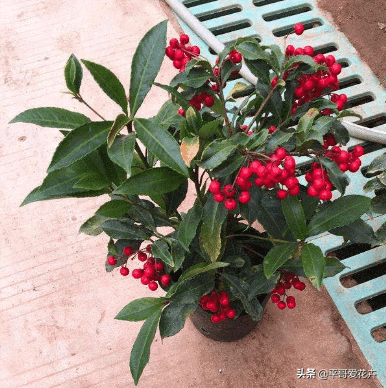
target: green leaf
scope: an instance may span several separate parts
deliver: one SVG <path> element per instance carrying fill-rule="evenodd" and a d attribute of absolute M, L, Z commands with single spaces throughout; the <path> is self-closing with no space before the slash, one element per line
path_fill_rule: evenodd
<path fill-rule="evenodd" d="M 180 205 L 185 199 L 187 194 L 188 188 L 188 181 L 184 180 L 176 190 L 170 192 L 163 195 L 163 198 L 165 206 L 166 214 L 169 215 L 173 215 Z"/>
<path fill-rule="evenodd" d="M 179 92 L 176 90 L 178 89 L 167 85 L 163 85 L 156 82 L 154 82 L 154 85 L 159 87 L 169 92 L 174 98 L 175 102 L 179 104 L 185 111 L 191 106 L 187 99 Z"/>
<path fill-rule="evenodd" d="M 336 187 L 339 192 L 343 194 L 345 193 L 345 190 L 348 185 L 350 181 L 346 174 L 343 173 L 339 168 L 335 162 L 328 158 L 322 157 L 319 160 L 322 165 L 326 168 L 328 175 L 329 179 L 330 179 L 332 184 Z"/>
<path fill-rule="evenodd" d="M 133 301 L 128 304 L 116 315 L 115 319 L 119 320 L 132 321 L 140 321 L 145 320 L 151 316 L 156 313 L 163 307 L 165 299 L 163 298 L 148 297 L 144 297 Z"/>
<path fill-rule="evenodd" d="M 81 60 L 82 62 L 90 72 L 94 79 L 105 93 L 109 97 L 120 106 L 125 114 L 128 114 L 127 106 L 128 108 L 128 103 L 125 90 L 123 86 L 117 77 L 108 69 L 101 65 L 85 60 Z"/>
<path fill-rule="evenodd" d="M 82 67 L 78 59 L 72 53 L 66 64 L 64 72 L 66 84 L 68 89 L 76 96 L 79 92 L 83 75 Z"/>
<path fill-rule="evenodd" d="M 170 85 L 172 87 L 176 87 L 182 84 L 188 86 L 195 88 L 198 88 L 205 84 L 207 80 L 208 80 L 214 76 L 203 68 L 192 68 L 188 75 L 184 72 L 179 73 L 171 80 Z"/>
<path fill-rule="evenodd" d="M 214 286 L 214 277 L 206 273 L 202 273 L 192 278 L 177 282 L 172 294 L 167 294 L 170 299 L 169 305 L 165 308 L 162 314 L 159 326 L 160 330 L 161 338 L 172 336 L 181 330 L 184 326 L 186 318 L 196 309 L 201 296 L 211 291 Z"/>
<path fill-rule="evenodd" d="M 137 136 L 148 150 L 167 166 L 179 173 L 189 178 L 189 171 L 181 156 L 179 145 L 169 132 L 154 124 L 151 120 L 145 119 L 136 119 L 134 123 Z"/>
<path fill-rule="evenodd" d="M 319 115 L 319 110 L 316 108 L 310 108 L 306 113 L 306 114 L 301 117 L 297 126 L 296 131 L 298 133 L 301 135 L 302 139 L 306 139 L 307 135 L 311 129 L 316 117 Z"/>
<path fill-rule="evenodd" d="M 306 275 L 317 289 L 320 290 L 322 285 L 326 261 L 322 251 L 319 247 L 311 243 L 307 243 L 302 247 L 302 251 L 301 255 L 304 271 Z"/>
<path fill-rule="evenodd" d="M 365 182 L 367 183 L 363 186 L 363 190 L 366 192 L 383 189 L 386 187 L 380 180 L 379 178 L 375 178 Z"/>
<path fill-rule="evenodd" d="M 165 240 L 160 239 L 152 243 L 152 255 L 156 258 L 158 258 L 168 265 L 173 268 L 175 266 L 173 258 L 170 252 L 169 247 Z"/>
<path fill-rule="evenodd" d="M 380 155 L 374 159 L 373 160 L 368 167 L 366 171 L 366 173 L 371 174 L 383 171 L 386 169 L 386 153 Z"/>
<path fill-rule="evenodd" d="M 125 126 L 129 123 L 130 119 L 124 114 L 119 114 L 116 118 L 113 124 L 107 137 L 107 144 L 109 148 L 111 147 L 116 137 Z"/>
<path fill-rule="evenodd" d="M 76 112 L 72 112 L 65 109 L 53 107 L 42 107 L 40 108 L 33 108 L 25 111 L 19 114 L 13 119 L 9 122 L 12 123 L 21 122 L 26 123 L 30 123 L 38 125 L 42 127 L 59 128 L 67 128 L 74 129 L 79 127 L 91 121 L 90 119 L 82 114 Z"/>
<path fill-rule="evenodd" d="M 159 308 L 154 314 L 147 318 L 145 322 L 141 328 L 136 340 L 134 344 L 131 352 L 130 361 L 130 368 L 131 372 L 135 385 L 137 385 L 144 368 L 149 360 L 151 343 L 153 342 L 162 311 L 162 308 Z"/>
<path fill-rule="evenodd" d="M 126 264 L 129 258 L 123 253 L 123 249 L 127 246 L 131 246 L 134 252 L 138 251 L 143 241 L 139 240 L 125 239 L 118 239 L 114 244 L 110 243 L 114 241 L 114 240 L 110 238 L 110 242 L 108 245 L 108 252 L 106 256 L 105 268 L 108 273 L 112 271 L 116 268 L 118 268 Z M 116 265 L 109 265 L 107 258 L 112 255 L 116 258 Z"/>
<path fill-rule="evenodd" d="M 290 259 L 293 253 L 297 247 L 297 242 L 288 242 L 283 244 L 277 245 L 270 249 L 269 253 L 265 256 L 263 264 L 264 272 L 267 279 L 271 278 L 275 271 L 278 269 Z"/>
<path fill-rule="evenodd" d="M 79 233 L 84 233 L 88 235 L 95 236 L 100 235 L 103 231 L 104 230 L 100 227 L 104 222 L 108 220 L 108 217 L 107 217 L 100 215 L 94 215 L 83 223 L 80 228 Z"/>
<path fill-rule="evenodd" d="M 337 117 L 339 119 L 346 117 L 357 117 L 361 119 L 362 119 L 362 116 L 356 112 L 355 112 L 351 110 L 344 110 L 340 112 L 339 113 Z"/>
<path fill-rule="evenodd" d="M 241 53 L 244 58 L 252 60 L 260 59 L 263 51 L 262 50 L 259 44 L 255 39 L 251 38 L 250 40 L 241 42 L 241 43 L 236 46 L 238 51 Z"/>
<path fill-rule="evenodd" d="M 339 273 L 347 267 L 337 259 L 333 257 L 325 257 L 326 264 L 324 270 L 324 278 L 334 276 Z"/>
<path fill-rule="evenodd" d="M 55 151 L 48 170 L 50 172 L 69 166 L 97 149 L 104 143 L 108 132 L 113 122 L 105 121 L 101 122 L 90 122 L 79 127 L 70 132 L 59 144 Z"/>
<path fill-rule="evenodd" d="M 267 62 L 267 59 L 250 60 L 246 59 L 245 58 L 245 62 L 248 68 L 251 72 L 254 75 L 258 78 L 259 82 L 269 85 L 271 81 L 270 80 L 270 66 Z"/>
<path fill-rule="evenodd" d="M 204 207 L 203 212 L 203 220 L 200 233 L 200 241 L 204 250 L 210 258 L 212 262 L 216 261 L 220 254 L 222 246 L 222 241 L 221 236 L 222 226 L 226 218 L 228 212 L 223 203 L 215 202 L 212 196 L 210 196 L 207 201 Z"/>
<path fill-rule="evenodd" d="M 358 243 L 365 243 L 374 245 L 378 243 L 373 229 L 371 226 L 361 219 L 359 219 L 349 224 L 341 227 L 331 229 L 329 232 L 335 235 L 342 236 L 348 239 L 353 242 Z"/>
<path fill-rule="evenodd" d="M 230 175 L 237 170 L 244 164 L 246 159 L 245 156 L 241 155 L 240 153 L 236 153 L 231 156 L 221 164 L 212 171 L 213 175 L 216 179 L 219 178 L 226 177 Z"/>
<path fill-rule="evenodd" d="M 256 210 L 257 214 L 258 214 L 257 221 L 262 224 L 262 225 L 267 232 L 273 236 L 278 238 L 282 237 L 284 232 L 287 227 L 286 221 L 283 213 L 281 205 L 281 201 L 277 198 L 270 195 L 268 191 L 263 191 L 261 200 L 260 205 Z"/>
<path fill-rule="evenodd" d="M 115 239 L 127 239 L 142 240 L 146 240 L 150 237 L 151 233 L 140 228 L 132 221 L 128 219 L 111 219 L 106 221 L 100 226 L 107 235 Z"/>
<path fill-rule="evenodd" d="M 371 207 L 372 211 L 378 214 L 386 214 L 386 194 L 380 194 L 382 195 L 377 195 L 371 199 Z"/>
<path fill-rule="evenodd" d="M 317 213 L 311 220 L 309 224 L 309 235 L 311 236 L 342 226 L 349 224 L 359 218 L 370 209 L 371 203 L 371 199 L 367 197 L 359 195 L 348 195 L 344 197 L 341 197 L 328 204 Z"/>
<path fill-rule="evenodd" d="M 157 114 L 153 119 L 156 123 L 164 129 L 168 130 L 170 126 L 178 128 L 180 123 L 183 118 L 178 112 L 178 106 L 170 100 L 167 100 L 163 105 Z"/>
<path fill-rule="evenodd" d="M 202 218 L 203 210 L 200 205 L 196 204 L 191 208 L 181 222 L 178 229 L 177 233 L 177 237 L 179 241 L 188 253 L 189 251 L 189 246 L 196 234 L 197 228 Z"/>
<path fill-rule="evenodd" d="M 249 281 L 248 293 L 247 298 L 250 300 L 258 295 L 265 294 L 269 293 L 275 286 L 279 278 L 279 274 L 268 279 L 266 277 L 263 270 L 260 264 L 258 272 L 251 276 L 251 281 Z"/>
<path fill-rule="evenodd" d="M 294 135 L 294 133 L 292 132 L 285 132 L 280 130 L 276 130 L 270 137 L 267 143 L 267 149 L 270 153 L 271 152 L 277 148 L 279 146 L 285 143 L 291 139 Z"/>
<path fill-rule="evenodd" d="M 99 190 L 110 187 L 110 180 L 105 176 L 98 172 L 91 172 L 83 175 L 73 186 L 73 188 L 79 188 L 89 190 Z"/>
<path fill-rule="evenodd" d="M 129 90 L 130 102 L 130 113 L 132 119 L 142 104 L 152 85 L 159 71 L 165 54 L 167 25 L 167 20 L 161 22 L 149 30 L 141 40 L 137 48 L 133 57 L 131 69 L 130 92 Z"/>
<path fill-rule="evenodd" d="M 218 166 L 223 162 L 236 150 L 237 146 L 231 139 L 223 140 L 217 139 L 212 142 L 204 149 L 201 160 L 199 164 L 202 168 L 207 169 L 212 169 Z"/>
<path fill-rule="evenodd" d="M 308 229 L 306 225 L 306 220 L 304 211 L 301 203 L 296 196 L 289 196 L 282 201 L 282 209 L 288 225 L 290 228 L 293 235 L 298 239 L 303 240 L 307 237 L 308 233 Z"/>
<path fill-rule="evenodd" d="M 132 205 L 124 200 L 120 200 L 116 199 L 117 200 L 112 200 L 100 206 L 96 213 L 98 215 L 110 218 L 117 218 L 125 214 L 131 209 Z"/>
<path fill-rule="evenodd" d="M 250 225 L 257 220 L 259 214 L 258 209 L 260 208 L 260 204 L 262 195 L 262 191 L 260 187 L 253 185 L 249 191 L 250 195 L 250 201 L 246 204 L 240 204 L 240 214 L 245 218 L 243 219 L 247 220 Z"/>
<path fill-rule="evenodd" d="M 262 317 L 263 309 L 259 302 L 254 298 L 249 299 L 249 284 L 238 277 L 227 273 L 223 273 L 222 277 L 228 285 L 231 291 L 232 295 L 239 299 L 241 301 L 246 312 L 255 321 L 259 320 Z"/>
<path fill-rule="evenodd" d="M 245 91 L 245 90 L 250 88 L 250 86 L 242 82 L 240 82 L 238 81 L 233 87 L 226 98 L 227 99 L 229 99 L 231 97 L 237 98 L 239 94 Z"/>
<path fill-rule="evenodd" d="M 314 71 L 316 71 L 318 67 L 318 64 L 316 63 L 312 57 L 305 55 L 298 55 L 292 57 L 285 63 L 284 70 L 285 71 L 289 70 L 294 64 L 299 63 L 304 63 L 310 66 L 313 70 Z"/>
<path fill-rule="evenodd" d="M 109 158 L 115 163 L 124 169 L 129 176 L 131 174 L 131 170 L 134 153 L 135 146 L 136 142 L 135 133 L 130 133 L 125 136 L 118 136 L 114 141 L 110 148 L 107 150 Z"/>
<path fill-rule="evenodd" d="M 214 263 L 209 263 L 211 264 L 203 263 L 199 263 L 191 267 L 185 272 L 183 274 L 180 278 L 180 280 L 183 280 L 191 278 L 203 273 L 225 267 L 229 266 L 230 263 L 226 262 L 216 262 Z"/>
<path fill-rule="evenodd" d="M 347 144 L 350 139 L 350 135 L 346 127 L 339 122 L 340 121 L 335 121 L 332 126 L 332 132 L 335 137 L 337 143 L 342 143 L 343 145 Z"/>
<path fill-rule="evenodd" d="M 143 195 L 147 195 L 149 196 L 163 194 L 170 192 L 178 188 L 186 178 L 183 176 L 167 167 L 154 167 L 156 168 L 149 169 L 132 176 L 120 185 L 113 193 L 116 194 Z"/>
<path fill-rule="evenodd" d="M 320 134 L 323 135 L 327 133 L 332 127 L 332 125 L 336 120 L 336 118 L 328 116 L 323 116 L 314 121 L 312 128 L 314 130 Z"/>
<path fill-rule="evenodd" d="M 223 119 L 221 118 L 209 122 L 204 124 L 199 130 L 198 133 L 200 138 L 206 139 L 210 138 L 215 135 L 222 136 L 221 133 L 221 129 L 223 121 Z"/>

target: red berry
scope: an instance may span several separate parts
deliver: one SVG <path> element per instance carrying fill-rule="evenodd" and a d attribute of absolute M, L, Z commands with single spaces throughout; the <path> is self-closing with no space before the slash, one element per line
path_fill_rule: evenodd
<path fill-rule="evenodd" d="M 220 92 L 219 91 L 219 85 L 217 84 L 213 84 L 211 87 L 212 90 L 216 93 Z"/>
<path fill-rule="evenodd" d="M 288 296 L 286 300 L 288 304 L 288 302 L 295 302 L 295 297 L 291 296 Z"/>
<path fill-rule="evenodd" d="M 175 48 L 179 47 L 179 43 L 177 39 L 176 38 L 172 38 L 169 43 L 172 48 Z"/>
<path fill-rule="evenodd" d="M 271 86 L 274 87 L 277 85 L 278 79 L 276 75 L 275 78 L 274 76 L 271 82 Z"/>
<path fill-rule="evenodd" d="M 211 322 L 215 323 L 219 323 L 221 320 L 219 316 L 220 315 L 215 314 L 211 316 Z"/>
<path fill-rule="evenodd" d="M 282 310 L 285 309 L 286 305 L 286 303 L 282 301 L 280 301 L 280 303 L 279 301 L 277 305 L 278 307 L 278 308 Z"/>
<path fill-rule="evenodd" d="M 220 193 L 221 189 L 221 183 L 217 180 L 212 180 L 209 186 L 209 191 L 214 194 Z"/>
<path fill-rule="evenodd" d="M 319 199 L 323 201 L 327 201 L 331 199 L 332 198 L 332 194 L 331 190 L 326 189 L 321 191 L 320 192 L 318 195 Z"/>
<path fill-rule="evenodd" d="M 280 302 L 280 295 L 275 293 L 276 294 L 272 294 L 271 296 L 271 300 L 273 303 L 277 303 Z"/>
<path fill-rule="evenodd" d="M 288 301 L 287 299 L 287 307 L 290 309 L 292 309 L 296 307 L 296 303 L 293 301 Z"/>
<path fill-rule="evenodd" d="M 307 194 L 312 197 L 314 197 L 318 196 L 319 192 L 320 191 L 316 190 L 314 186 L 312 185 L 310 186 L 309 186 L 307 190 Z"/>
<path fill-rule="evenodd" d="M 234 198 L 228 198 L 224 201 L 224 205 L 226 209 L 231 211 L 232 210 L 236 209 L 237 205 L 237 204 Z"/>
<path fill-rule="evenodd" d="M 293 284 L 294 288 L 300 291 L 303 291 L 306 287 L 305 283 L 300 281 L 296 282 L 296 284 Z"/>
<path fill-rule="evenodd" d="M 219 291 L 218 297 L 219 301 L 222 306 L 225 306 L 229 304 L 229 298 L 226 291 L 221 291 L 220 293 Z"/>
<path fill-rule="evenodd" d="M 158 284 L 154 281 L 150 281 L 148 285 L 149 289 L 152 291 L 153 291 L 157 290 L 158 286 Z"/>
<path fill-rule="evenodd" d="M 178 110 L 178 114 L 184 117 L 185 117 L 185 110 L 182 108 L 181 108 Z"/>
<path fill-rule="evenodd" d="M 304 55 L 313 56 L 314 52 L 314 51 L 313 47 L 309 46 L 305 46 L 304 49 Z"/>
<path fill-rule="evenodd" d="M 188 43 L 189 43 L 189 36 L 186 34 L 181 34 L 180 37 L 180 43 L 184 45 Z"/>
<path fill-rule="evenodd" d="M 283 200 L 287 197 L 288 193 L 287 191 L 283 189 L 279 189 L 277 192 L 277 198 L 281 200 Z"/>
<path fill-rule="evenodd" d="M 290 177 L 285 181 L 284 185 L 288 187 L 286 188 L 291 189 L 297 187 L 299 184 L 299 182 L 297 178 L 295 177 Z"/>
<path fill-rule="evenodd" d="M 233 185 L 229 184 L 224 186 L 223 192 L 225 196 L 230 198 L 235 196 L 234 195 L 236 194 L 236 190 L 234 189 Z"/>
<path fill-rule="evenodd" d="M 133 253 L 133 248 L 131 246 L 127 246 L 123 248 L 123 251 L 124 255 L 129 256 Z"/>
<path fill-rule="evenodd" d="M 301 35 L 304 31 L 304 25 L 301 23 L 296 23 L 294 26 L 294 30 L 297 35 Z"/>
<path fill-rule="evenodd" d="M 127 276 L 129 273 L 129 269 L 126 267 L 121 267 L 120 270 L 120 274 L 123 276 Z"/>
<path fill-rule="evenodd" d="M 275 154 L 279 161 L 283 160 L 287 155 L 287 150 L 283 147 L 279 147 L 275 150 Z"/>
<path fill-rule="evenodd" d="M 210 107 L 213 106 L 214 102 L 214 100 L 213 96 L 209 95 L 204 98 L 203 103 L 206 107 Z"/>
<path fill-rule="evenodd" d="M 144 285 L 148 285 L 150 283 L 150 279 L 144 275 L 141 277 L 141 283 Z"/>
<path fill-rule="evenodd" d="M 226 316 L 231 319 L 234 319 L 236 315 L 236 311 L 233 309 L 231 308 L 226 311 Z"/>
<path fill-rule="evenodd" d="M 294 55 L 295 49 L 296 48 L 292 45 L 288 45 L 286 48 L 285 53 L 286 56 L 290 56 Z"/>
<path fill-rule="evenodd" d="M 161 261 L 157 261 L 154 265 L 155 270 L 158 272 L 163 271 L 164 267 L 163 263 Z"/>
<path fill-rule="evenodd" d="M 225 198 L 223 194 L 221 193 L 217 193 L 213 195 L 213 197 L 215 201 L 221 203 L 219 202 L 223 202 Z"/>
<path fill-rule="evenodd" d="M 113 266 L 117 264 L 117 261 L 114 256 L 109 256 L 107 259 L 108 264 L 111 266 Z"/>
<path fill-rule="evenodd" d="M 144 270 L 144 276 L 149 277 L 147 278 L 152 279 L 154 277 L 155 273 L 155 266 L 150 264 L 148 264 Z"/>
<path fill-rule="evenodd" d="M 239 202 L 243 204 L 249 203 L 251 197 L 249 192 L 247 191 L 242 191 L 239 196 L 238 199 Z"/>
<path fill-rule="evenodd" d="M 353 155 L 357 157 L 361 157 L 364 153 L 364 148 L 361 146 L 355 146 L 352 152 L 353 152 Z"/>
<path fill-rule="evenodd" d="M 275 132 L 277 128 L 276 126 L 271 126 L 268 128 L 268 132 L 271 133 Z"/>
<path fill-rule="evenodd" d="M 281 284 L 280 284 L 276 286 L 276 292 L 281 295 L 284 295 L 285 293 L 285 287 Z"/>
<path fill-rule="evenodd" d="M 141 251 L 139 251 L 138 254 L 138 259 L 143 262 L 147 260 L 147 256 L 146 253 L 145 253 Z"/>
<path fill-rule="evenodd" d="M 136 279 L 138 279 L 142 277 L 143 275 L 143 270 L 141 269 L 134 269 L 132 272 L 132 276 Z"/>
<path fill-rule="evenodd" d="M 361 165 L 361 162 L 359 158 L 357 158 L 355 159 L 349 163 L 348 168 L 350 172 L 357 172 L 359 169 Z"/>
<path fill-rule="evenodd" d="M 165 274 L 161 276 L 161 283 L 164 287 L 168 287 L 170 283 L 171 278 L 170 277 L 168 274 Z"/>
<path fill-rule="evenodd" d="M 173 66 L 177 69 L 181 69 L 183 65 L 182 61 L 177 60 L 173 60 Z"/>
<path fill-rule="evenodd" d="M 200 48 L 197 46 L 192 46 L 190 50 L 191 53 L 195 56 L 196 56 L 200 55 Z"/>
<path fill-rule="evenodd" d="M 336 62 L 329 68 L 330 70 L 330 71 L 333 75 L 337 75 L 340 74 L 342 69 L 340 64 Z"/>
<path fill-rule="evenodd" d="M 169 47 L 166 47 L 165 51 L 165 55 L 169 57 L 172 61 L 174 58 L 174 50 L 171 46 L 167 46 Z"/>
<path fill-rule="evenodd" d="M 293 196 L 297 196 L 300 192 L 300 186 L 298 185 L 299 186 L 292 187 L 292 188 L 288 190 L 289 195 Z"/>

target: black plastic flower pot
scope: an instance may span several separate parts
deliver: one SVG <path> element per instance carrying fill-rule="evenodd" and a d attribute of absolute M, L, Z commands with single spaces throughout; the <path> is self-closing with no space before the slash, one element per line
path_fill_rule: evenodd
<path fill-rule="evenodd" d="M 253 321 L 251 317 L 245 313 L 240 315 L 237 319 L 227 319 L 224 321 L 217 323 L 213 323 L 211 320 L 212 313 L 204 310 L 199 306 L 190 316 L 191 321 L 199 332 L 209 338 L 217 341 L 226 342 L 232 342 L 243 338 L 246 336 L 258 326 L 261 320 Z M 263 300 L 261 302 L 264 309 L 269 298 L 269 295 L 265 295 Z"/>

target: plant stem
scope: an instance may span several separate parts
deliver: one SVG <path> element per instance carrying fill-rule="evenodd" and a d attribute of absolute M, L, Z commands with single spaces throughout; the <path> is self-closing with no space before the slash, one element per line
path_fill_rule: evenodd
<path fill-rule="evenodd" d="M 150 166 L 147 160 L 139 146 L 137 142 L 135 144 L 135 149 L 139 156 L 141 160 L 147 169 L 151 167 Z"/>
<path fill-rule="evenodd" d="M 196 167 L 193 171 L 193 177 L 192 179 L 194 183 L 197 195 L 198 198 L 200 203 L 203 207 L 204 203 L 204 201 L 201 195 L 199 179 L 198 174 L 198 167 Z"/>
<path fill-rule="evenodd" d="M 262 240 L 269 241 L 273 243 L 286 243 L 289 241 L 279 239 L 271 238 L 267 238 L 254 235 L 248 234 L 234 234 L 226 236 L 226 238 L 239 237 L 247 237 L 254 238 Z"/>
<path fill-rule="evenodd" d="M 94 113 L 103 120 L 106 121 L 102 116 L 87 103 L 82 97 L 79 93 L 74 97 L 77 99 L 77 100 L 85 105 Z"/>
<path fill-rule="evenodd" d="M 277 86 L 276 84 L 270 91 L 265 99 L 262 103 L 254 116 L 249 124 L 247 129 L 246 132 L 250 130 L 251 127 L 266 105 L 272 96 Z"/>

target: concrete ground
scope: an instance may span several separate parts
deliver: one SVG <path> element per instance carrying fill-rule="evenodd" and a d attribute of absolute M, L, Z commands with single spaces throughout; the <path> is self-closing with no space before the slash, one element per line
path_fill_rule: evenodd
<path fill-rule="evenodd" d="M 151 293 L 131 278 L 124 278 L 117 273 L 106 274 L 104 268 L 106 238 L 102 236 L 95 238 L 78 234 L 79 227 L 107 198 L 54 200 L 18 207 L 28 193 L 41 183 L 53 151 L 62 137 L 58 130 L 23 124 L 6 124 L 17 114 L 25 109 L 42 106 L 55 106 L 80 111 L 92 117 L 89 111 L 66 95 L 63 68 L 70 54 L 102 64 L 112 70 L 128 89 L 130 60 L 140 39 L 150 27 L 171 15 L 158 0 L 114 0 L 108 1 L 92 0 L 3 0 L 0 23 L 0 115 L 2 135 L 0 139 L 0 216 L 0 388 L 107 388 L 134 387 L 129 370 L 130 350 L 141 324 L 117 321 L 113 318 L 122 307 L 134 298 L 147 296 Z M 234 343 L 218 343 L 201 336 L 188 320 L 182 333 L 161 342 L 158 333 L 151 350 L 151 358 L 140 382 L 139 387 L 197 388 L 290 387 L 380 387 L 375 380 L 332 378 L 326 380 L 297 378 L 297 369 L 370 369 L 327 293 L 308 288 L 302 293 L 298 292 L 298 307 L 292 311 L 280 311 L 269 302 L 261 325 L 249 337 Z M 89 74 L 85 73 L 82 96 L 105 117 L 114 118 L 119 110 L 95 85 Z M 158 89 L 150 93 L 141 115 L 148 117 L 157 111 L 166 95 Z M 167 83 L 176 72 L 166 62 L 157 81 Z M 177 35 L 174 22 L 169 24 L 169 38 Z"/>

